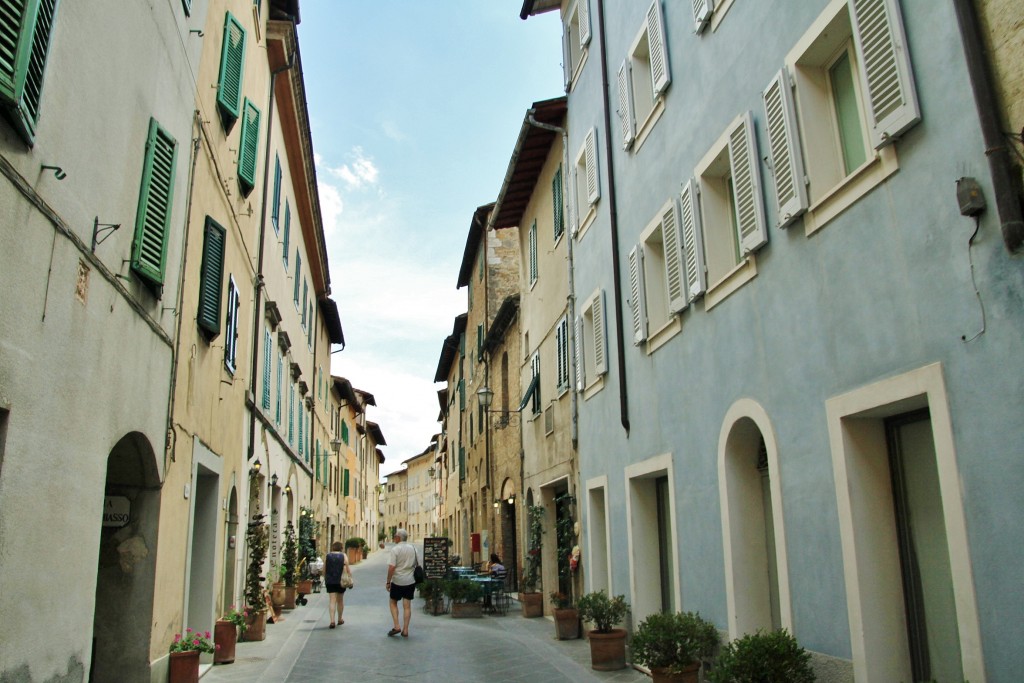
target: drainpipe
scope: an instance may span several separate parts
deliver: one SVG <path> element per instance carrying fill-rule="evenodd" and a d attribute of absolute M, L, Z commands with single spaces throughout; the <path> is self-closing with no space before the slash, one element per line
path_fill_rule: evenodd
<path fill-rule="evenodd" d="M 609 205 L 615 311 L 615 332 L 617 351 L 617 367 L 619 375 L 620 420 L 628 438 L 630 427 L 628 405 L 623 326 L 622 303 L 622 292 L 616 196 L 616 187 L 611 142 L 610 108 L 608 102 L 609 87 L 605 32 L 604 0 L 597 0 L 598 29 L 601 48 L 602 102 L 604 125 L 603 138 L 608 168 Z"/>
<path fill-rule="evenodd" d="M 981 127 L 995 195 L 995 202 L 1004 243 L 1011 255 L 1019 252 L 1024 243 L 1024 221 L 1020 189 L 1015 185 L 1013 165 L 1000 120 L 998 99 L 986 58 L 982 29 L 975 4 L 970 0 L 953 0 L 966 59 L 970 79 Z"/>
<path fill-rule="evenodd" d="M 576 347 L 576 318 L 573 249 L 573 239 L 571 235 L 567 235 L 567 265 L 568 293 L 567 298 L 569 330 L 569 344 L 574 354 Z M 568 133 L 564 128 L 538 121 L 535 117 L 535 109 L 530 109 L 527 120 L 530 125 L 559 134 L 562 141 L 563 154 L 568 154 Z M 570 387 L 571 420 L 571 439 L 574 451 L 578 445 L 578 395 L 575 387 Z M 563 216 L 568 216 L 568 199 L 569 195 L 568 182 L 568 167 L 562 175 Z"/>
<path fill-rule="evenodd" d="M 252 328 L 252 346 L 250 372 L 250 393 L 253 403 L 253 409 L 250 420 L 247 461 L 253 458 L 255 450 L 257 373 L 260 332 L 261 303 L 262 293 L 265 284 L 263 271 L 266 234 L 266 222 L 269 187 L 267 180 L 270 168 L 270 154 L 273 124 L 275 83 L 277 75 L 292 68 L 295 59 L 292 52 L 286 64 L 279 68 L 271 71 L 267 112 L 267 119 L 263 192 L 261 202 L 258 257 L 258 267 L 254 285 L 254 304 Z M 295 30 L 294 16 L 291 27 Z M 270 469 L 268 460 L 267 471 L 269 477 Z"/>

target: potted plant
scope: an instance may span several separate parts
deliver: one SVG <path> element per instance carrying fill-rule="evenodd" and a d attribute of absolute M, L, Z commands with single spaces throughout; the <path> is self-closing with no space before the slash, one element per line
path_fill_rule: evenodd
<path fill-rule="evenodd" d="M 552 611 L 556 627 L 556 635 L 559 640 L 578 639 L 580 631 L 579 626 L 579 614 L 570 596 L 564 593 L 555 591 L 551 593 Z"/>
<path fill-rule="evenodd" d="M 247 641 L 262 641 L 265 637 L 265 629 L 267 614 L 263 583 L 263 564 L 265 560 L 269 543 L 269 537 L 267 525 L 263 520 L 264 515 L 256 514 L 248 524 L 246 539 L 249 555 L 249 561 L 247 566 L 245 584 L 246 627 L 242 632 L 243 639 Z"/>
<path fill-rule="evenodd" d="M 298 540 L 299 544 L 299 574 L 296 585 L 296 592 L 301 595 L 309 595 L 312 591 L 312 581 L 309 569 L 317 556 L 315 540 L 319 524 L 313 520 L 313 512 L 310 508 L 302 507 L 300 511 Z M 301 604 L 306 604 L 304 599 Z"/>
<path fill-rule="evenodd" d="M 581 619 L 594 624 L 594 628 L 588 635 L 591 649 L 592 669 L 605 671 L 625 668 L 625 643 L 627 630 L 613 627 L 624 619 L 629 610 L 623 594 L 610 598 L 604 590 L 582 595 L 576 604 Z"/>
<path fill-rule="evenodd" d="M 417 585 L 420 596 L 425 599 L 424 611 L 428 614 L 436 616 L 447 613 L 445 598 L 444 581 L 440 579 L 428 579 Z"/>
<path fill-rule="evenodd" d="M 281 576 L 285 585 L 284 602 L 284 609 L 295 609 L 296 592 L 295 587 L 298 563 L 298 548 L 295 528 L 290 519 L 285 526 L 285 541 L 282 555 Z"/>
<path fill-rule="evenodd" d="M 345 541 L 345 549 L 347 556 L 348 562 L 352 565 L 358 564 L 362 557 L 362 547 L 364 540 L 358 537 L 351 537 Z"/>
<path fill-rule="evenodd" d="M 814 683 L 815 677 L 810 665 L 810 654 L 799 646 L 795 638 L 784 629 L 768 632 L 762 631 L 744 636 L 725 645 L 722 649 L 710 674 L 710 681 L 715 683 Z"/>
<path fill-rule="evenodd" d="M 284 569 L 282 565 L 272 566 L 269 574 L 271 581 L 271 598 L 275 616 L 279 615 L 285 604 L 285 594 Z"/>
<path fill-rule="evenodd" d="M 655 683 L 698 683 L 700 666 L 709 659 L 719 643 L 719 635 L 714 625 L 692 612 L 652 613 L 637 627 L 630 644 L 633 661 L 642 664 L 650 670 Z"/>
<path fill-rule="evenodd" d="M 177 633 L 169 649 L 169 683 L 198 683 L 199 677 L 199 663 L 200 653 L 212 653 L 216 651 L 216 646 L 211 640 L 211 635 L 208 631 L 204 634 L 187 627 L 185 634 Z"/>
<path fill-rule="evenodd" d="M 240 633 L 244 634 L 247 614 L 245 608 L 238 610 L 233 604 L 224 616 L 215 622 L 214 641 L 216 648 L 214 655 L 214 664 L 227 664 L 234 662 L 237 640 Z"/>
<path fill-rule="evenodd" d="M 362 559 L 366 559 L 368 557 L 369 549 L 368 544 L 365 539 L 360 538 L 361 544 L 361 555 Z"/>
<path fill-rule="evenodd" d="M 483 588 L 477 583 L 470 579 L 455 579 L 446 582 L 444 588 L 445 595 L 451 600 L 451 613 L 454 618 L 471 618 L 482 617 L 482 608 L 481 599 L 483 595 Z"/>
<path fill-rule="evenodd" d="M 527 531 L 527 550 L 522 577 L 522 591 L 519 596 L 523 617 L 538 617 L 543 616 L 543 597 L 539 591 L 541 572 L 541 557 L 544 516 L 545 512 L 543 506 L 531 505 L 527 507 L 528 526 Z"/>

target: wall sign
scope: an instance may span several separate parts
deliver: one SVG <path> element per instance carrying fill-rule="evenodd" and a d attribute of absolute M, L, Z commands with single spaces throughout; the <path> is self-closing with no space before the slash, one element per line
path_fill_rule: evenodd
<path fill-rule="evenodd" d="M 119 496 L 106 496 L 104 502 L 102 526 L 105 527 L 120 528 L 126 526 L 130 521 L 130 501 L 127 497 Z"/>

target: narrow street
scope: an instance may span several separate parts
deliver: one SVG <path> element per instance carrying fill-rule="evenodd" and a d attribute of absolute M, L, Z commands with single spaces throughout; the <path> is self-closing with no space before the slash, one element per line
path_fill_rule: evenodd
<path fill-rule="evenodd" d="M 492 681 L 643 681 L 649 678 L 632 668 L 614 672 L 592 671 L 587 640 L 559 641 L 554 638 L 554 624 L 546 618 L 524 619 L 515 601 L 506 616 L 486 616 L 481 619 L 453 619 L 450 615 L 430 616 L 422 611 L 422 599 L 415 599 L 409 638 L 386 637 L 391 624 L 384 585 L 387 568 L 387 552 L 377 550 L 352 570 L 356 587 L 346 593 L 344 625 L 332 630 L 328 628 L 328 596 L 324 592 L 308 595 L 308 604 L 285 613 L 282 623 L 267 625 L 267 640 L 255 643 L 238 643 L 235 663 L 210 667 L 202 677 L 203 683 L 263 681 L 267 683 L 327 681 L 331 680 L 394 681 L 415 679 L 427 682 L 444 681 L 448 683 Z"/>

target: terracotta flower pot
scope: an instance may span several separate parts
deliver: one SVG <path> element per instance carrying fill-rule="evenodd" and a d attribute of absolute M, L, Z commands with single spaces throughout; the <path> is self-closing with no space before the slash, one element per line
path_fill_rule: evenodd
<path fill-rule="evenodd" d="M 298 594 L 307 595 L 312 593 L 312 580 L 302 580 L 297 582 L 296 587 L 296 591 Z"/>
<path fill-rule="evenodd" d="M 482 605 L 478 602 L 469 602 L 463 603 L 453 602 L 451 606 L 451 616 L 454 618 L 483 618 Z"/>
<path fill-rule="evenodd" d="M 522 609 L 522 616 L 528 618 L 540 617 L 543 616 L 543 597 L 541 593 L 520 593 L 519 597 Z"/>
<path fill-rule="evenodd" d="M 199 679 L 199 663 L 200 653 L 197 651 L 177 652 L 172 652 L 169 656 L 169 675 L 168 679 L 169 683 L 198 683 Z"/>
<path fill-rule="evenodd" d="M 214 634 L 214 641 L 217 648 L 214 654 L 213 664 L 227 664 L 232 663 L 235 659 L 235 654 L 237 639 L 237 627 L 233 622 L 225 620 L 217 620 L 215 623 Z"/>
<path fill-rule="evenodd" d="M 596 631 L 589 631 L 589 638 L 591 650 L 592 668 L 596 670 L 605 671 L 617 670 L 625 668 L 625 646 L 627 633 L 625 629 L 613 629 L 607 633 L 600 633 Z"/>
<path fill-rule="evenodd" d="M 667 668 L 652 668 L 651 672 L 653 683 L 699 683 L 699 677 L 700 663 L 698 662 L 686 666 L 678 673 L 671 673 Z"/>
<path fill-rule="evenodd" d="M 554 608 L 553 613 L 556 629 L 556 635 L 559 640 L 579 639 L 579 620 L 578 611 L 574 608 Z"/>
<path fill-rule="evenodd" d="M 296 603 L 296 590 L 295 586 L 285 586 L 284 591 L 284 602 L 283 607 L 290 610 L 295 609 Z"/>
<path fill-rule="evenodd" d="M 265 609 L 260 611 L 250 610 L 249 614 L 246 618 L 246 628 L 242 636 L 242 640 L 248 642 L 255 642 L 264 640 L 266 636 L 266 624 L 267 612 Z"/>
<path fill-rule="evenodd" d="M 271 600 L 276 613 L 283 607 L 285 600 L 285 587 L 283 582 L 275 582 L 271 588 Z"/>

